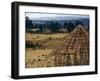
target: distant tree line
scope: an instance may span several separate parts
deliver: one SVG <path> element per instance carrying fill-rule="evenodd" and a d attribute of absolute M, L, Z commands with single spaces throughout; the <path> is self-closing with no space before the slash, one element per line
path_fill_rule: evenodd
<path fill-rule="evenodd" d="M 60 31 L 58 30 L 63 28 L 68 30 L 68 32 L 70 32 L 74 30 L 77 26 L 78 25 L 82 25 L 83 27 L 83 23 L 80 21 L 75 21 L 75 23 L 71 22 L 72 21 L 69 22 L 65 21 L 65 23 L 64 21 L 62 25 L 61 22 L 55 21 L 48 21 L 47 23 L 39 24 L 33 24 L 32 20 L 31 20 L 27 17 L 26 16 L 26 21 L 25 22 L 26 28 L 31 29 L 37 28 L 41 31 L 38 31 L 42 33 L 45 31 L 43 30 L 49 30 L 49 32 L 54 33 L 58 32 Z M 45 22 L 45 21 L 44 20 L 44 22 Z"/>

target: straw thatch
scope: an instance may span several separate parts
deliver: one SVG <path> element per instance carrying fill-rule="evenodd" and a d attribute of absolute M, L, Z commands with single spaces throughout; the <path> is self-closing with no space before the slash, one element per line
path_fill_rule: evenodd
<path fill-rule="evenodd" d="M 89 63 L 89 38 L 86 31 L 85 30 L 81 25 L 78 25 L 72 33 L 70 37 L 69 36 L 69 40 L 68 37 L 64 37 L 63 44 L 62 46 L 58 47 L 52 51 L 51 55 L 54 55 L 55 57 L 55 66 L 63 66 L 78 65 L 88 65 Z"/>

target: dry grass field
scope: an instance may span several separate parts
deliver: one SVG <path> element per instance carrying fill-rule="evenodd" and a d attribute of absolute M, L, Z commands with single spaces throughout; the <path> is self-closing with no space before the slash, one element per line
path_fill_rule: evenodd
<path fill-rule="evenodd" d="M 47 63 L 49 62 L 46 58 L 46 56 L 48 56 L 52 50 L 53 49 L 48 49 L 44 50 L 38 49 L 40 50 L 27 49 L 26 52 L 25 61 L 26 59 L 26 68 L 31 68 L 35 67 L 33 68 L 38 67 L 46 67 L 50 64 Z M 51 59 L 50 63 L 54 62 L 52 61 Z"/>
<path fill-rule="evenodd" d="M 66 33 L 61 33 L 49 34 L 34 34 L 26 33 L 26 40 L 38 41 L 39 40 L 45 40 L 50 38 L 54 38 L 54 39 L 58 38 L 62 38 L 68 34 Z"/>
<path fill-rule="evenodd" d="M 52 51 L 54 49 L 60 45 L 61 45 L 62 42 L 59 41 L 63 40 L 61 39 L 68 35 L 70 34 L 66 33 L 62 33 L 48 34 L 34 34 L 26 33 L 26 41 L 38 42 L 36 41 L 41 42 L 42 40 L 43 44 L 42 42 L 42 47 L 46 48 L 44 49 L 38 48 L 34 50 L 35 49 L 30 48 L 26 48 L 25 53 L 25 67 L 27 68 L 31 68 L 46 67 L 53 67 L 55 62 L 54 63 L 54 59 L 55 61 L 54 56 L 50 57 L 48 57 Z"/>
<path fill-rule="evenodd" d="M 89 63 L 89 39 L 88 35 L 89 36 L 87 32 L 80 26 L 76 28 L 73 32 L 68 33 L 64 33 L 42 34 L 44 33 L 40 34 L 34 34 L 26 33 L 26 43 L 29 44 L 28 47 L 26 45 L 25 54 L 25 66 L 26 68 L 30 68 L 51 67 L 69 66 L 82 65 L 88 65 Z"/>

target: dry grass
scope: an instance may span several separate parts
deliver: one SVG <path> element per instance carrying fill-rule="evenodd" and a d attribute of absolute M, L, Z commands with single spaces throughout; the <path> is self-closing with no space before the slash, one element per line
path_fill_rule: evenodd
<path fill-rule="evenodd" d="M 26 41 L 30 40 L 29 41 L 29 43 L 34 44 L 38 42 L 41 46 L 40 47 L 36 47 L 36 49 L 32 49 L 33 47 L 28 48 L 28 47 L 26 48 L 25 53 L 25 67 L 28 68 L 33 68 L 48 67 L 55 67 L 55 65 L 57 62 L 56 63 L 55 58 L 58 58 L 59 61 L 58 64 L 59 62 L 58 66 L 69 65 L 67 66 L 72 65 L 80 65 L 80 64 L 82 65 L 87 64 L 89 63 L 88 58 L 88 54 L 87 50 L 89 50 L 84 48 L 84 53 L 79 51 L 81 50 L 80 49 L 78 45 L 80 44 L 81 45 L 85 45 L 84 40 L 86 39 L 80 40 L 79 38 L 77 42 L 76 37 L 80 37 L 81 38 L 83 36 L 85 36 L 83 31 L 83 35 L 79 34 L 81 33 L 76 33 L 76 35 L 72 32 L 70 33 L 63 33 L 47 34 L 34 34 L 26 33 Z M 65 50 L 67 49 L 67 52 L 65 51 L 68 55 L 67 56 L 65 60 L 64 56 L 65 58 L 65 55 L 62 56 L 62 55 L 55 56 L 55 55 L 58 51 L 60 55 L 60 53 L 63 54 L 64 54 L 63 51 L 64 53 L 64 49 Z M 56 48 L 58 47 L 61 49 L 57 49 L 56 52 L 50 53 Z M 81 60 L 81 56 L 80 53 L 82 53 L 83 57 L 82 55 L 82 60 Z M 68 46 L 64 45 L 67 44 L 67 41 L 69 45 Z M 72 39 L 74 40 L 70 42 L 69 38 L 70 39 L 72 40 Z M 61 47 L 64 47 L 62 51 Z M 63 58 L 64 60 L 64 61 L 60 59 Z M 72 38 L 70 37 L 74 37 L 74 39 Z M 89 37 L 88 33 L 87 34 Z M 82 61 L 81 63 L 80 60 Z M 78 32 L 77 30 L 76 32 Z M 81 44 L 82 43 L 84 44 Z M 65 62 L 66 61 L 68 62 Z M 62 65 L 59 65 L 60 64 Z"/>
<path fill-rule="evenodd" d="M 53 62 L 50 61 L 54 61 L 52 60 L 47 60 L 46 57 L 51 53 L 52 49 L 40 50 L 42 49 L 36 50 L 30 49 L 26 49 L 25 61 L 26 67 L 26 68 L 30 68 L 41 67 L 48 67 L 48 65 L 54 66 L 52 64 Z M 50 62 L 51 64 L 47 64 Z"/>
<path fill-rule="evenodd" d="M 49 58 L 47 58 L 55 47 L 57 47 L 63 43 L 61 42 L 60 42 L 62 38 L 70 34 L 68 33 L 64 33 L 50 34 L 34 34 L 26 33 L 26 40 L 29 40 L 34 42 L 37 41 L 44 41 L 50 38 L 52 38 L 52 40 L 49 40 L 43 43 L 42 43 L 44 47 L 47 47 L 44 49 L 37 49 L 35 50 L 31 48 L 26 48 L 25 53 L 25 67 L 28 68 L 32 68 L 47 67 L 54 67 L 54 61 L 55 63 L 54 58 L 56 57 L 52 56 Z"/>
<path fill-rule="evenodd" d="M 53 39 L 56 38 L 54 39 L 58 38 L 62 38 L 67 35 L 67 33 L 63 33 L 51 34 L 34 34 L 26 33 L 26 40 L 34 40 L 32 41 L 45 40 L 51 38 Z"/>

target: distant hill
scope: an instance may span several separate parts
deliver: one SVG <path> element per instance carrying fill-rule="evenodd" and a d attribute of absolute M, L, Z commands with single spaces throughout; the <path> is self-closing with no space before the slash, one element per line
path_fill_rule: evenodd
<path fill-rule="evenodd" d="M 59 24 L 63 26 L 63 25 L 66 21 L 67 23 L 71 22 L 75 24 L 76 21 L 81 21 L 83 25 L 83 26 L 87 26 L 88 28 L 89 24 L 89 18 L 81 18 L 77 19 L 73 19 L 61 20 L 32 20 L 33 24 L 48 24 L 50 22 L 56 22 L 61 23 Z"/>

